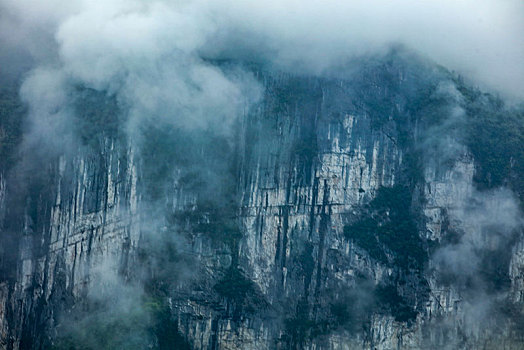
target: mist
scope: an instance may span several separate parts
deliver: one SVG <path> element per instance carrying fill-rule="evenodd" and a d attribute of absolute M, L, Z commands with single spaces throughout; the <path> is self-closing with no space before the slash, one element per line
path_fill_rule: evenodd
<path fill-rule="evenodd" d="M 130 334 L 139 331 L 126 345 L 144 347 L 155 343 L 146 332 L 155 325 L 156 303 L 151 310 L 148 298 L 165 301 L 172 290 L 187 287 L 194 279 L 206 279 L 189 253 L 192 242 L 184 230 L 185 218 L 173 225 L 169 220 L 187 213 L 176 212 L 179 199 L 189 211 L 203 207 L 208 211 L 196 220 L 204 231 L 213 219 L 236 234 L 234 197 L 233 140 L 240 120 L 264 100 L 264 86 L 251 66 L 301 76 L 334 77 L 349 75 L 370 57 L 384 57 L 394 48 L 400 48 L 427 62 L 435 63 L 465 78 L 468 83 L 499 96 L 511 105 L 524 101 L 524 2 L 517 0 L 476 0 L 427 2 L 412 0 L 338 1 L 290 0 L 265 2 L 221 0 L 154 0 L 61 1 L 0 0 L 0 78 L 20 84 L 19 95 L 29 110 L 17 172 L 33 173 L 45 161 L 65 154 L 75 155 L 78 148 L 96 145 L 100 140 L 78 137 L 92 132 L 88 127 L 106 128 L 98 119 L 85 121 L 87 113 L 78 112 L 88 105 L 97 113 L 104 102 L 115 109 L 99 113 L 115 127 L 142 163 L 138 165 L 142 197 L 136 214 L 141 221 L 141 242 L 148 253 L 134 279 L 128 279 L 116 266 L 121 262 L 113 256 L 92 265 L 91 277 L 95 287 L 85 299 L 92 304 L 85 313 L 65 312 L 59 324 L 66 337 L 81 338 L 95 348 L 100 345 L 82 330 L 111 324 L 115 319 L 131 319 L 131 324 L 123 324 Z M 482 191 L 469 187 L 474 181 L 466 176 L 454 182 L 469 188 L 469 195 L 455 203 L 451 197 L 449 216 L 456 238 L 430 255 L 430 267 L 441 283 L 451 285 L 464 295 L 464 309 L 470 323 L 493 312 L 493 306 L 503 291 L 490 281 L 492 270 L 483 266 L 507 248 L 522 227 L 522 215 L 517 196 L 506 187 Z M 434 95 L 447 103 L 446 116 L 426 130 L 419 145 L 425 164 L 452 162 L 465 148 L 461 126 L 465 121 L 464 97 L 450 80 L 439 84 Z M 238 262 L 233 239 L 222 245 L 224 258 L 218 256 L 216 266 L 224 270 Z M 362 299 L 362 305 L 353 306 L 358 319 L 372 302 L 362 295 L 373 289 L 367 285 L 345 299 Z"/>
<path fill-rule="evenodd" d="M 392 44 L 403 45 L 447 68 L 459 72 L 476 83 L 511 98 L 523 98 L 524 90 L 519 82 L 524 78 L 523 2 L 516 0 L 447 1 L 423 2 L 410 0 L 392 1 L 379 0 L 370 5 L 368 1 L 274 1 L 262 3 L 253 1 L 233 2 L 228 0 L 210 1 L 110 1 L 106 2 L 84 1 L 73 4 L 57 0 L 46 2 L 2 0 L 0 36 L 2 41 L 27 52 L 37 65 L 58 65 L 72 78 L 86 83 L 96 88 L 118 89 L 123 77 L 137 75 L 144 69 L 162 70 L 162 63 L 169 62 L 197 67 L 202 63 L 197 58 L 222 58 L 264 61 L 283 69 L 313 72 L 319 74 L 328 68 L 346 63 L 350 58 L 383 52 Z M 199 75 L 195 80 L 218 83 L 210 72 L 191 72 L 191 67 L 187 73 Z M 175 71 L 181 74 L 185 68 L 181 67 Z"/>
<path fill-rule="evenodd" d="M 445 208 L 442 237 L 438 237 L 439 246 L 431 253 L 427 274 L 435 279 L 436 285 L 447 287 L 463 314 L 461 327 L 465 333 L 464 338 L 475 337 L 488 329 L 503 328 L 507 323 L 515 322 L 507 308 L 519 311 L 519 306 L 508 306 L 514 287 L 510 275 L 510 265 L 515 249 L 515 244 L 522 236 L 524 225 L 521 204 L 522 200 L 510 183 L 483 189 L 479 184 L 479 160 L 472 156 L 471 143 L 468 139 L 468 123 L 471 123 L 471 115 L 468 116 L 466 97 L 459 91 L 460 87 L 451 81 L 443 81 L 438 84 L 433 94 L 439 101 L 441 119 L 422 133 L 419 147 L 424 161 L 426 185 L 434 181 L 433 169 L 444 168 L 446 173 L 439 176 L 452 178 L 452 186 L 438 189 L 438 185 L 425 193 L 430 200 Z M 451 327 L 452 320 L 444 318 L 440 320 L 433 320 L 428 327 L 442 330 Z M 452 340 L 457 342 L 449 348 L 459 346 L 460 336 Z"/>
<path fill-rule="evenodd" d="M 355 59 L 386 54 L 391 47 L 401 45 L 421 56 L 463 75 L 477 85 L 518 103 L 524 96 L 524 89 L 520 83 L 524 78 L 524 20 L 524 4 L 519 0 L 443 1 L 433 3 L 408 0 L 394 1 L 377 0 L 371 7 L 368 1 L 339 2 L 335 1 L 232 2 L 228 0 L 210 1 L 83 1 L 73 4 L 57 0 L 46 2 L 1 0 L 0 5 L 0 44 L 9 51 L 0 55 L 2 70 L 25 76 L 22 89 L 23 100 L 31 107 L 34 133 L 54 138 L 64 132 L 56 132 L 68 117 L 67 95 L 77 86 L 94 89 L 115 97 L 128 115 L 131 135 L 142 118 L 158 117 L 187 128 L 213 128 L 226 133 L 235 118 L 260 98 L 260 88 L 252 75 L 239 68 L 233 73 L 226 73 L 208 62 L 219 60 L 251 62 L 294 73 L 320 75 L 333 70 L 347 69 Z"/>

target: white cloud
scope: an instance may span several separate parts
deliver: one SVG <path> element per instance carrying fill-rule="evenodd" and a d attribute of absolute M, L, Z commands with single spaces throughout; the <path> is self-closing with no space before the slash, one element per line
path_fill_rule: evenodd
<path fill-rule="evenodd" d="M 192 114 L 195 121 L 210 111 L 225 110 L 217 115 L 222 121 L 238 107 L 245 84 L 239 84 L 205 62 L 201 57 L 243 59 L 269 63 L 284 69 L 318 73 L 353 57 L 385 51 L 390 44 L 402 44 L 448 68 L 458 71 L 481 86 L 500 91 L 506 97 L 522 99 L 524 95 L 524 2 L 517 0 L 465 0 L 421 1 L 409 0 L 337 1 L 291 0 L 266 2 L 221 0 L 169 1 L 116 0 L 100 1 L 86 0 L 73 3 L 57 0 L 42 2 L 30 0 L 0 0 L 0 8 L 3 12 L 0 39 L 18 43 L 34 56 L 38 66 L 56 66 L 73 82 L 118 93 L 141 114 L 171 114 L 180 121 Z"/>

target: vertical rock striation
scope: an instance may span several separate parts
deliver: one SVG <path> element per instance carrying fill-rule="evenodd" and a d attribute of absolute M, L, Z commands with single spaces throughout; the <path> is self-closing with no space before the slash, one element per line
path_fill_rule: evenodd
<path fill-rule="evenodd" d="M 484 196 L 475 186 L 477 159 L 461 137 L 450 135 L 456 147 L 451 158 L 437 152 L 445 142 L 429 143 L 434 126 L 448 123 L 447 101 L 438 89 L 454 80 L 450 74 L 418 62 L 410 64 L 398 59 L 363 65 L 360 73 L 334 78 L 308 77 L 254 70 L 265 90 L 264 98 L 238 121 L 232 141 L 224 136 L 156 129 L 137 141 L 103 135 L 97 147 L 83 147 L 45 162 L 39 176 L 30 177 L 23 198 L 15 200 L 17 180 L 0 171 L 0 221 L 3 241 L 16 232 L 15 256 L 16 274 L 3 273 L 0 289 L 0 346 L 7 349 L 59 348 L 69 319 L 84 325 L 74 314 L 93 315 L 93 292 L 103 287 L 100 273 L 118 276 L 123 300 L 132 286 L 140 286 L 130 303 L 143 312 L 147 331 L 154 333 L 144 343 L 151 347 L 174 346 L 201 349 L 350 349 L 493 348 L 516 349 L 523 344 L 518 328 L 523 302 L 524 252 L 520 222 L 498 230 L 496 221 L 473 223 L 465 216 L 472 201 L 480 203 L 475 209 L 506 205 L 509 190 Z M 464 267 L 469 280 L 463 283 L 457 275 L 446 275 L 442 260 L 462 249 L 470 253 L 470 240 L 479 254 L 496 253 L 505 246 L 511 252 L 493 270 L 481 268 L 488 260 Z M 496 326 L 475 323 L 472 315 L 482 315 L 481 296 L 487 310 L 497 310 Z M 483 294 L 473 295 L 466 286 L 479 286 Z M 497 276 L 502 279 L 498 285 L 486 284 Z M 2 259 L 9 255 L 2 247 Z M 3 269 L 12 268 L 3 260 Z M 474 277 L 477 272 L 489 277 Z"/>

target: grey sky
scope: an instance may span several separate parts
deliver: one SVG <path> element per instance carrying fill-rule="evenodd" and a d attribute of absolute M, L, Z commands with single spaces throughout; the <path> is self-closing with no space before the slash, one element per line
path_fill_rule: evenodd
<path fill-rule="evenodd" d="M 15 54 L 23 51 L 41 64 L 60 64 L 74 78 L 94 84 L 102 84 L 122 73 L 144 64 L 151 64 L 168 59 L 176 60 L 176 54 L 237 57 L 248 57 L 268 60 L 282 68 L 297 66 L 318 73 L 329 66 L 359 55 L 379 52 L 392 43 L 401 43 L 440 64 L 457 71 L 483 87 L 500 91 L 506 97 L 521 99 L 524 95 L 524 23 L 524 2 L 519 0 L 444 0 L 438 1 L 392 0 L 315 1 L 311 0 L 257 1 L 216 0 L 212 1 L 164 1 L 114 0 L 102 1 L 84 0 L 73 3 L 62 0 L 37 1 L 33 0 L 0 0 L 0 35 L 2 42 L 22 46 L 23 50 L 8 49 Z"/>

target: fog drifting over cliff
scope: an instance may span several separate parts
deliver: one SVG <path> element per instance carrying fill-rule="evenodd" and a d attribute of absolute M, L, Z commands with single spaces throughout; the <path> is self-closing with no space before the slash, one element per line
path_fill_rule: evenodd
<path fill-rule="evenodd" d="M 117 88 L 123 77 L 134 78 L 161 72 L 165 64 L 176 63 L 170 73 L 195 76 L 187 78 L 197 85 L 228 84 L 209 71 L 203 73 L 200 58 L 225 58 L 264 61 L 280 68 L 319 73 L 328 68 L 345 62 L 352 57 L 382 52 L 391 44 L 401 44 L 471 79 L 476 83 L 498 91 L 511 98 L 523 98 L 524 58 L 524 3 L 517 0 L 479 0 L 425 2 L 410 0 L 388 1 L 297 1 L 290 0 L 265 2 L 220 0 L 216 1 L 132 1 L 114 0 L 101 2 L 86 0 L 73 3 L 57 0 L 43 2 L 27 0 L 1 0 L 0 5 L 0 39 L 9 52 L 0 57 L 11 66 L 18 61 L 10 55 L 29 55 L 36 64 L 60 69 L 71 79 L 78 80 L 96 87 Z"/>
<path fill-rule="evenodd" d="M 73 2 L 61 0 L 0 0 L 0 75 L 22 76 L 20 93 L 29 110 L 28 128 L 22 148 L 31 150 L 21 162 L 32 163 L 38 156 L 31 153 L 42 145 L 48 146 L 41 154 L 61 153 L 77 144 L 74 133 L 79 91 L 95 91 L 102 100 L 115 101 L 115 114 L 124 113 L 125 126 L 119 125 L 133 145 L 147 139 L 142 132 L 153 125 L 152 142 L 158 141 L 160 132 L 170 128 L 187 132 L 187 148 L 182 147 L 185 139 L 169 134 L 181 151 L 170 144 L 153 145 L 151 155 L 175 149 L 177 154 L 187 153 L 192 161 L 185 165 L 186 178 L 201 180 L 199 195 L 208 196 L 221 205 L 228 206 L 229 197 L 220 192 L 236 185 L 216 180 L 228 172 L 230 150 L 226 142 L 209 148 L 222 148 L 220 156 L 186 151 L 208 145 L 198 139 L 210 136 L 204 132 L 211 129 L 213 135 L 230 135 L 237 118 L 261 100 L 264 88 L 253 72 L 244 67 L 252 63 L 270 71 L 281 71 L 308 76 L 334 75 L 360 68 L 355 62 L 385 55 L 394 47 L 401 47 L 463 76 L 471 83 L 519 104 L 524 98 L 524 2 L 520 0 L 417 1 L 413 0 L 337 1 L 290 0 L 263 2 L 252 1 L 84 0 Z M 468 312 L 475 320 L 493 313 L 490 308 L 498 295 L 479 274 L 485 261 L 492 261 L 490 253 L 506 250 L 506 242 L 523 226 L 517 197 L 505 187 L 487 192 L 473 191 L 466 201 L 454 203 L 456 210 L 450 217 L 461 235 L 457 242 L 441 248 L 431 257 L 435 271 L 454 281 L 459 288 L 472 284 L 477 293 L 465 294 L 464 303 L 481 311 Z M 450 117 L 428 131 L 422 153 L 424 157 L 442 163 L 453 158 L 465 146 L 459 141 L 464 114 L 462 107 L 463 95 L 449 82 L 436 90 L 450 106 Z M 124 298 L 111 308 L 119 315 L 143 297 L 141 288 L 116 279 L 116 267 L 108 263 L 94 272 L 119 287 L 108 286 L 107 293 L 89 295 L 93 300 L 111 303 L 116 289 L 123 288 Z M 142 204 L 141 220 L 152 222 L 143 234 L 149 236 L 150 252 L 164 255 L 163 216 L 167 213 L 162 185 L 160 196 Z M 169 272 L 190 270 L 185 263 L 176 262 L 176 268 L 163 266 L 151 253 L 151 264 Z M 157 170 L 175 157 L 151 158 L 144 167 Z M 167 167 L 166 173 L 151 171 L 167 184 L 174 169 Z M 173 245 L 182 250 L 186 242 L 174 234 Z M 85 322 L 100 322 L 94 316 Z M 100 318 L 106 318 L 105 306 Z"/>

